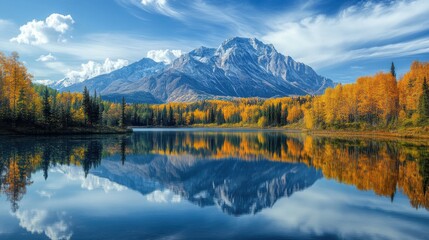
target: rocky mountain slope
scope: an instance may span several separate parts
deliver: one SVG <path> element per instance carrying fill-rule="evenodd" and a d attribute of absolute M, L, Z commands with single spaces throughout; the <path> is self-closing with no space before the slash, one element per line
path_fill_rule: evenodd
<path fill-rule="evenodd" d="M 91 91 L 96 90 L 108 99 L 114 96 L 131 96 L 133 102 L 160 102 L 183 101 L 193 101 L 202 99 L 217 98 L 221 99 L 239 97 L 258 97 L 265 98 L 295 95 L 320 94 L 328 87 L 334 86 L 333 81 L 317 74 L 311 67 L 295 61 L 289 56 L 282 55 L 271 45 L 266 44 L 254 38 L 242 38 L 236 37 L 224 41 L 217 49 L 201 47 L 181 56 L 168 65 L 157 63 L 149 59 L 145 59 L 118 70 L 111 72 L 63 89 L 73 91 L 81 91 L 85 85 Z"/>

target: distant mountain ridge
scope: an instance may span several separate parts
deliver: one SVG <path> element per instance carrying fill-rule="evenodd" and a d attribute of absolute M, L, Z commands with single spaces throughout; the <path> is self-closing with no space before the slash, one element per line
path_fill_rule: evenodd
<path fill-rule="evenodd" d="M 158 63 L 151 59 L 147 58 L 144 58 L 139 61 L 131 64 L 120 69 L 113 71 L 109 73 L 100 75 L 95 77 L 60 89 L 61 91 L 82 92 L 85 86 L 91 91 L 96 91 L 99 93 L 101 93 L 107 88 L 113 89 L 118 88 L 122 85 L 131 83 L 139 80 L 147 76 L 154 74 L 158 71 L 162 70 L 165 66 L 165 64 L 161 62 Z M 138 96 L 138 100 L 142 101 L 151 102 L 160 102 L 155 98 L 149 93 L 141 92 L 137 92 Z M 110 94 L 110 96 L 103 96 L 110 100 L 114 100 L 124 95 L 117 93 L 115 94 Z M 131 98 L 137 93 L 133 94 L 129 94 Z"/>
<path fill-rule="evenodd" d="M 170 102 L 185 102 L 206 99 L 222 99 L 246 97 L 255 97 L 268 98 L 295 95 L 320 94 L 328 87 L 334 87 L 334 81 L 317 74 L 311 67 L 295 61 L 289 56 L 285 56 L 277 52 L 273 45 L 264 43 L 254 38 L 244 38 L 236 37 L 224 41 L 217 49 L 201 47 L 181 56 L 168 65 L 145 58 L 137 62 L 107 74 L 101 75 L 61 89 L 63 91 L 82 91 L 85 86 L 91 91 L 97 90 L 105 99 L 114 100 L 124 96 L 130 96 L 130 102 L 145 102 L 149 103 Z"/>

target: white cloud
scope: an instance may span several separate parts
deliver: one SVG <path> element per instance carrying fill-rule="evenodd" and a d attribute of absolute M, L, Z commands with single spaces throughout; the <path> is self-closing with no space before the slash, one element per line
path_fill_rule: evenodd
<path fill-rule="evenodd" d="M 20 34 L 16 37 L 10 39 L 10 41 L 20 43 L 31 44 L 33 45 L 44 44 L 48 43 L 48 37 L 46 33 L 45 32 L 45 23 L 42 21 L 38 21 L 34 20 L 20 27 Z"/>
<path fill-rule="evenodd" d="M 273 208 L 264 209 L 261 213 L 262 216 L 272 220 L 277 227 L 288 232 L 301 233 L 315 235 L 315 238 L 325 236 L 338 236 L 342 239 L 369 239 L 373 238 L 380 239 L 418 239 L 422 236 L 425 236 L 426 226 L 424 222 L 415 221 L 419 214 L 416 210 L 410 207 L 407 198 L 401 194 L 395 197 L 395 202 L 391 203 L 389 198 L 383 198 L 369 191 L 365 192 L 359 192 L 354 186 L 326 183 L 327 180 L 321 180 L 309 189 L 301 192 L 297 192 L 289 198 L 280 199 Z"/>
<path fill-rule="evenodd" d="M 424 0 L 398 1 L 386 3 L 379 3 L 367 2 L 363 4 L 351 6 L 344 9 L 334 16 L 329 16 L 320 14 L 307 17 L 303 17 L 298 20 L 290 20 L 288 15 L 282 16 L 269 20 L 267 25 L 271 30 L 262 36 L 263 40 L 274 44 L 280 51 L 292 56 L 303 62 L 320 66 L 365 57 L 372 57 L 371 53 L 381 56 L 398 52 L 412 54 L 428 47 L 427 41 L 418 41 L 419 45 L 409 46 L 413 48 L 410 52 L 398 43 L 403 43 L 403 38 L 408 38 L 417 41 L 413 35 L 429 30 L 429 19 L 426 15 L 429 11 L 429 4 Z M 391 48 L 396 45 L 394 52 Z M 385 55 L 384 50 L 388 50 Z"/>
<path fill-rule="evenodd" d="M 47 211 L 42 210 L 20 211 L 18 210 L 15 214 L 15 216 L 20 220 L 19 225 L 24 228 L 28 231 L 32 233 L 36 233 L 41 234 L 43 231 L 43 223 L 47 217 L 48 214 Z"/>
<path fill-rule="evenodd" d="M 64 34 L 69 30 L 74 22 L 73 18 L 69 15 L 62 15 L 57 13 L 53 13 L 44 20 L 39 20 L 33 19 L 32 21 L 28 22 L 20 27 L 20 34 L 15 37 L 10 39 L 11 42 L 14 42 L 33 45 L 39 45 L 49 43 L 51 37 L 55 36 L 58 42 L 62 42 L 66 41 Z"/>
<path fill-rule="evenodd" d="M 47 55 L 42 55 L 37 59 L 35 60 L 37 61 L 46 62 L 56 60 L 56 58 L 50 53 Z"/>
<path fill-rule="evenodd" d="M 52 28 L 56 31 L 61 33 L 65 33 L 66 31 L 70 29 L 71 24 L 75 23 L 74 22 L 73 17 L 72 19 L 71 15 L 63 15 L 55 13 L 53 14 L 52 14 L 48 17 L 45 20 L 47 27 Z"/>
<path fill-rule="evenodd" d="M 51 170 L 63 173 L 69 180 L 76 181 L 81 181 L 81 188 L 86 189 L 90 191 L 96 189 L 103 189 L 103 191 L 107 193 L 113 191 L 119 192 L 127 189 L 126 187 L 113 182 L 106 178 L 102 178 L 91 174 L 88 174 L 85 178 L 85 173 L 80 169 L 75 167 L 65 166 L 59 166 Z"/>
<path fill-rule="evenodd" d="M 62 62 L 57 61 L 45 62 L 45 66 L 49 68 L 64 73 L 64 78 L 55 81 L 50 79 L 43 79 L 33 80 L 34 83 L 45 85 L 60 89 L 60 88 L 67 87 L 73 84 L 78 83 L 97 76 L 102 74 L 106 74 L 123 67 L 128 65 L 128 60 L 121 59 L 113 60 L 108 58 L 103 62 L 89 61 L 86 63 L 81 64 L 80 68 L 76 70 L 71 70 L 67 65 Z"/>
<path fill-rule="evenodd" d="M 160 203 L 177 203 L 181 202 L 181 196 L 173 193 L 171 190 L 165 189 L 167 190 L 156 190 L 153 192 L 147 195 L 146 194 L 146 198 L 149 202 Z"/>
<path fill-rule="evenodd" d="M 121 68 L 127 65 L 128 65 L 128 60 L 120 59 L 115 60 L 111 60 L 109 58 L 105 59 L 104 63 L 101 63 L 93 61 L 88 61 L 87 63 L 81 64 L 81 66 L 79 70 L 72 70 L 68 71 L 65 75 L 65 77 L 69 79 L 77 82 L 81 82 L 90 78 L 103 74 L 110 73 L 110 72 Z"/>
<path fill-rule="evenodd" d="M 51 198 L 53 194 L 47 191 L 43 190 L 39 191 L 40 190 L 35 191 L 42 197 L 44 197 L 49 199 Z"/>
<path fill-rule="evenodd" d="M 173 18 L 180 21 L 185 24 L 188 30 L 193 29 L 194 33 L 203 35 L 209 30 L 211 34 L 203 36 L 207 42 L 208 38 L 212 40 L 216 39 L 217 43 L 222 40 L 236 35 L 253 37 L 258 30 L 256 26 L 261 26 L 266 16 L 260 17 L 261 13 L 255 14 L 247 14 L 256 10 L 242 4 L 233 4 L 227 3 L 222 5 L 209 3 L 208 1 L 199 0 L 193 1 L 148 0 L 116 0 L 123 6 L 129 9 L 129 4 L 150 13 L 154 12 L 160 14 Z M 147 16 L 131 11 L 133 15 L 140 19 L 147 20 Z M 223 28 L 221 31 L 210 31 L 214 26 Z M 194 24 L 198 22 L 201 24 Z"/>
<path fill-rule="evenodd" d="M 32 82 L 36 84 L 39 84 L 48 86 L 54 84 L 55 82 L 54 80 L 46 79 L 41 79 L 37 80 L 33 80 Z"/>
<path fill-rule="evenodd" d="M 155 11 L 161 14 L 172 17 L 180 18 L 181 14 L 173 9 L 174 8 L 171 8 L 167 1 L 168 0 L 141 0 L 141 5 L 143 8 L 144 9 L 148 11 Z"/>
<path fill-rule="evenodd" d="M 13 23 L 9 21 L 4 19 L 0 19 L 0 30 L 11 27 L 12 25 L 13 27 Z"/>
<path fill-rule="evenodd" d="M 65 221 L 61 219 L 57 219 L 50 217 L 46 210 L 40 210 L 37 209 L 33 210 L 26 210 L 22 211 L 18 210 L 18 211 L 11 214 L 18 218 L 20 226 L 29 232 L 39 234 L 44 233 L 48 238 L 53 240 L 60 239 L 71 239 L 72 233 L 68 225 Z"/>
<path fill-rule="evenodd" d="M 169 64 L 177 58 L 184 54 L 181 50 L 172 50 L 166 49 L 164 50 L 151 50 L 147 52 L 147 57 L 152 59 L 157 62 L 163 62 L 167 64 Z"/>
<path fill-rule="evenodd" d="M 64 44 L 56 43 L 52 43 L 48 45 L 40 45 L 39 47 L 48 52 L 51 52 L 57 55 L 68 55 L 75 60 L 84 60 L 91 59 L 95 61 L 103 61 L 107 58 L 114 59 L 123 58 L 135 61 L 141 59 L 149 51 L 153 49 L 163 49 L 167 48 L 172 49 L 183 49 L 187 50 L 199 46 L 205 45 L 204 42 L 196 40 L 171 40 L 159 39 L 155 40 L 143 35 L 123 34 L 88 34 L 83 37 L 81 41 L 77 42 L 69 42 L 66 47 Z"/>

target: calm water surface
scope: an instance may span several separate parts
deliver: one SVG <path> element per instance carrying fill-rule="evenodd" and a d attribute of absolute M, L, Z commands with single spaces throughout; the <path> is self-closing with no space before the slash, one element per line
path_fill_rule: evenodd
<path fill-rule="evenodd" d="M 277 131 L 173 130 L 137 130 L 130 135 L 45 137 L 0 137 L 0 239 L 375 239 L 429 239 L 429 154 L 427 144 L 407 142 L 325 138 Z"/>

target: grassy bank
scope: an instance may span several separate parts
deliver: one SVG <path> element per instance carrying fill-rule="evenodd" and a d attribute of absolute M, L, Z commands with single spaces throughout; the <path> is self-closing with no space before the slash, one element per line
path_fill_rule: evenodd
<path fill-rule="evenodd" d="M 428 130 L 415 128 L 408 129 L 388 130 L 304 130 L 309 134 L 316 136 L 339 137 L 343 138 L 352 137 L 366 138 L 389 139 L 395 138 L 410 139 L 420 139 L 425 141 L 429 140 L 429 134 Z"/>
<path fill-rule="evenodd" d="M 131 133 L 133 129 L 126 129 L 114 127 L 109 127 L 105 126 L 99 127 L 74 127 L 58 129 L 48 129 L 32 127 L 16 127 L 12 128 L 8 127 L 0 126 L 0 135 L 12 135 L 10 134 L 17 135 L 68 135 L 72 134 L 76 135 L 81 134 L 120 134 Z"/>

